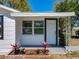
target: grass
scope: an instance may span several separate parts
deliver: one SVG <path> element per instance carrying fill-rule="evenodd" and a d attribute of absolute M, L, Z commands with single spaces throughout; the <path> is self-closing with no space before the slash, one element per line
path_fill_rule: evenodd
<path fill-rule="evenodd" d="M 70 42 L 71 45 L 74 46 L 79 46 L 79 39 L 71 39 Z"/>

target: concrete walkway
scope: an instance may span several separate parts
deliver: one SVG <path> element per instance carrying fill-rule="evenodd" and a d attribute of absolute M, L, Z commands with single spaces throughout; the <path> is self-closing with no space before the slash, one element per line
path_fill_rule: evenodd
<path fill-rule="evenodd" d="M 51 47 L 53 48 L 48 48 L 50 52 L 48 53 L 53 54 L 66 54 L 66 52 L 65 48 L 59 47 Z"/>

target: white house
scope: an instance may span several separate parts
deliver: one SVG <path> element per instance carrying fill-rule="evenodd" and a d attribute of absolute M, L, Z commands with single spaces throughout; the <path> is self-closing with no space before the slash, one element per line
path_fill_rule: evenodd
<path fill-rule="evenodd" d="M 5 7 L 1 5 L 0 10 L 0 14 L 1 14 L 0 18 L 1 22 L 0 31 L 0 52 L 2 55 L 2 52 L 7 52 L 7 53 L 11 51 L 12 47 L 11 48 L 11 44 L 15 44 L 16 42 L 21 44 L 21 46 L 28 47 L 41 47 L 43 42 L 44 42 L 44 40 L 47 42 L 48 46 L 52 47 L 55 46 L 59 46 L 59 22 L 60 18 L 64 18 L 65 17 L 68 22 L 68 26 L 70 27 L 67 27 L 68 32 L 67 30 L 66 33 L 66 46 L 70 45 L 69 44 L 68 40 L 69 41 L 71 37 L 71 34 L 68 34 L 70 31 L 71 30 L 70 25 L 70 21 L 72 16 L 75 16 L 75 13 L 73 12 L 62 12 L 58 13 L 60 12 L 43 13 L 39 13 L 25 12 L 20 12 L 16 10 L 6 7 Z"/>
<path fill-rule="evenodd" d="M 70 21 L 70 17 L 75 16 L 75 13 L 73 12 L 65 12 L 57 13 L 59 12 L 45 13 L 32 13 L 21 12 L 17 13 L 11 13 L 11 18 L 12 16 L 15 20 L 16 26 L 15 24 L 16 37 L 15 38 L 16 42 L 18 42 L 23 46 L 41 46 L 44 40 L 46 41 L 49 46 L 58 46 L 59 44 L 59 34 L 58 36 L 59 28 L 59 23 L 58 25 L 59 18 L 66 17 L 68 21 Z M 68 38 L 66 39 L 70 39 L 70 34 L 67 34 Z M 65 43 L 68 45 L 68 42 Z M 70 23 L 68 23 L 69 25 L 70 27 Z M 69 33 L 69 30 L 68 31 Z"/>

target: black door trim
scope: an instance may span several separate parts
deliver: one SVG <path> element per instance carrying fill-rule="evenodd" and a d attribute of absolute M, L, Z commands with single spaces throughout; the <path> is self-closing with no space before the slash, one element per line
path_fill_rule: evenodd
<path fill-rule="evenodd" d="M 46 34 L 47 36 L 46 29 L 47 29 L 46 22 L 48 20 L 56 20 L 56 45 L 55 46 L 59 45 L 58 44 L 58 22 L 57 18 L 45 18 L 45 41 L 47 41 Z"/>

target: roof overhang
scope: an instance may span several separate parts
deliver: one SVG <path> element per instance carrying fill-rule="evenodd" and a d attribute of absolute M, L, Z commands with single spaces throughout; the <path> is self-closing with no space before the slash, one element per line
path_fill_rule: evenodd
<path fill-rule="evenodd" d="M 45 13 L 33 13 L 29 12 L 31 13 L 27 12 L 15 12 L 10 14 L 12 15 L 10 16 L 15 17 L 62 17 L 71 16 L 75 16 L 75 12 L 57 12 Z"/>
<path fill-rule="evenodd" d="M 16 12 L 21 12 L 19 11 L 9 7 L 4 6 L 0 4 L 0 8 L 2 8 L 9 11 Z"/>

